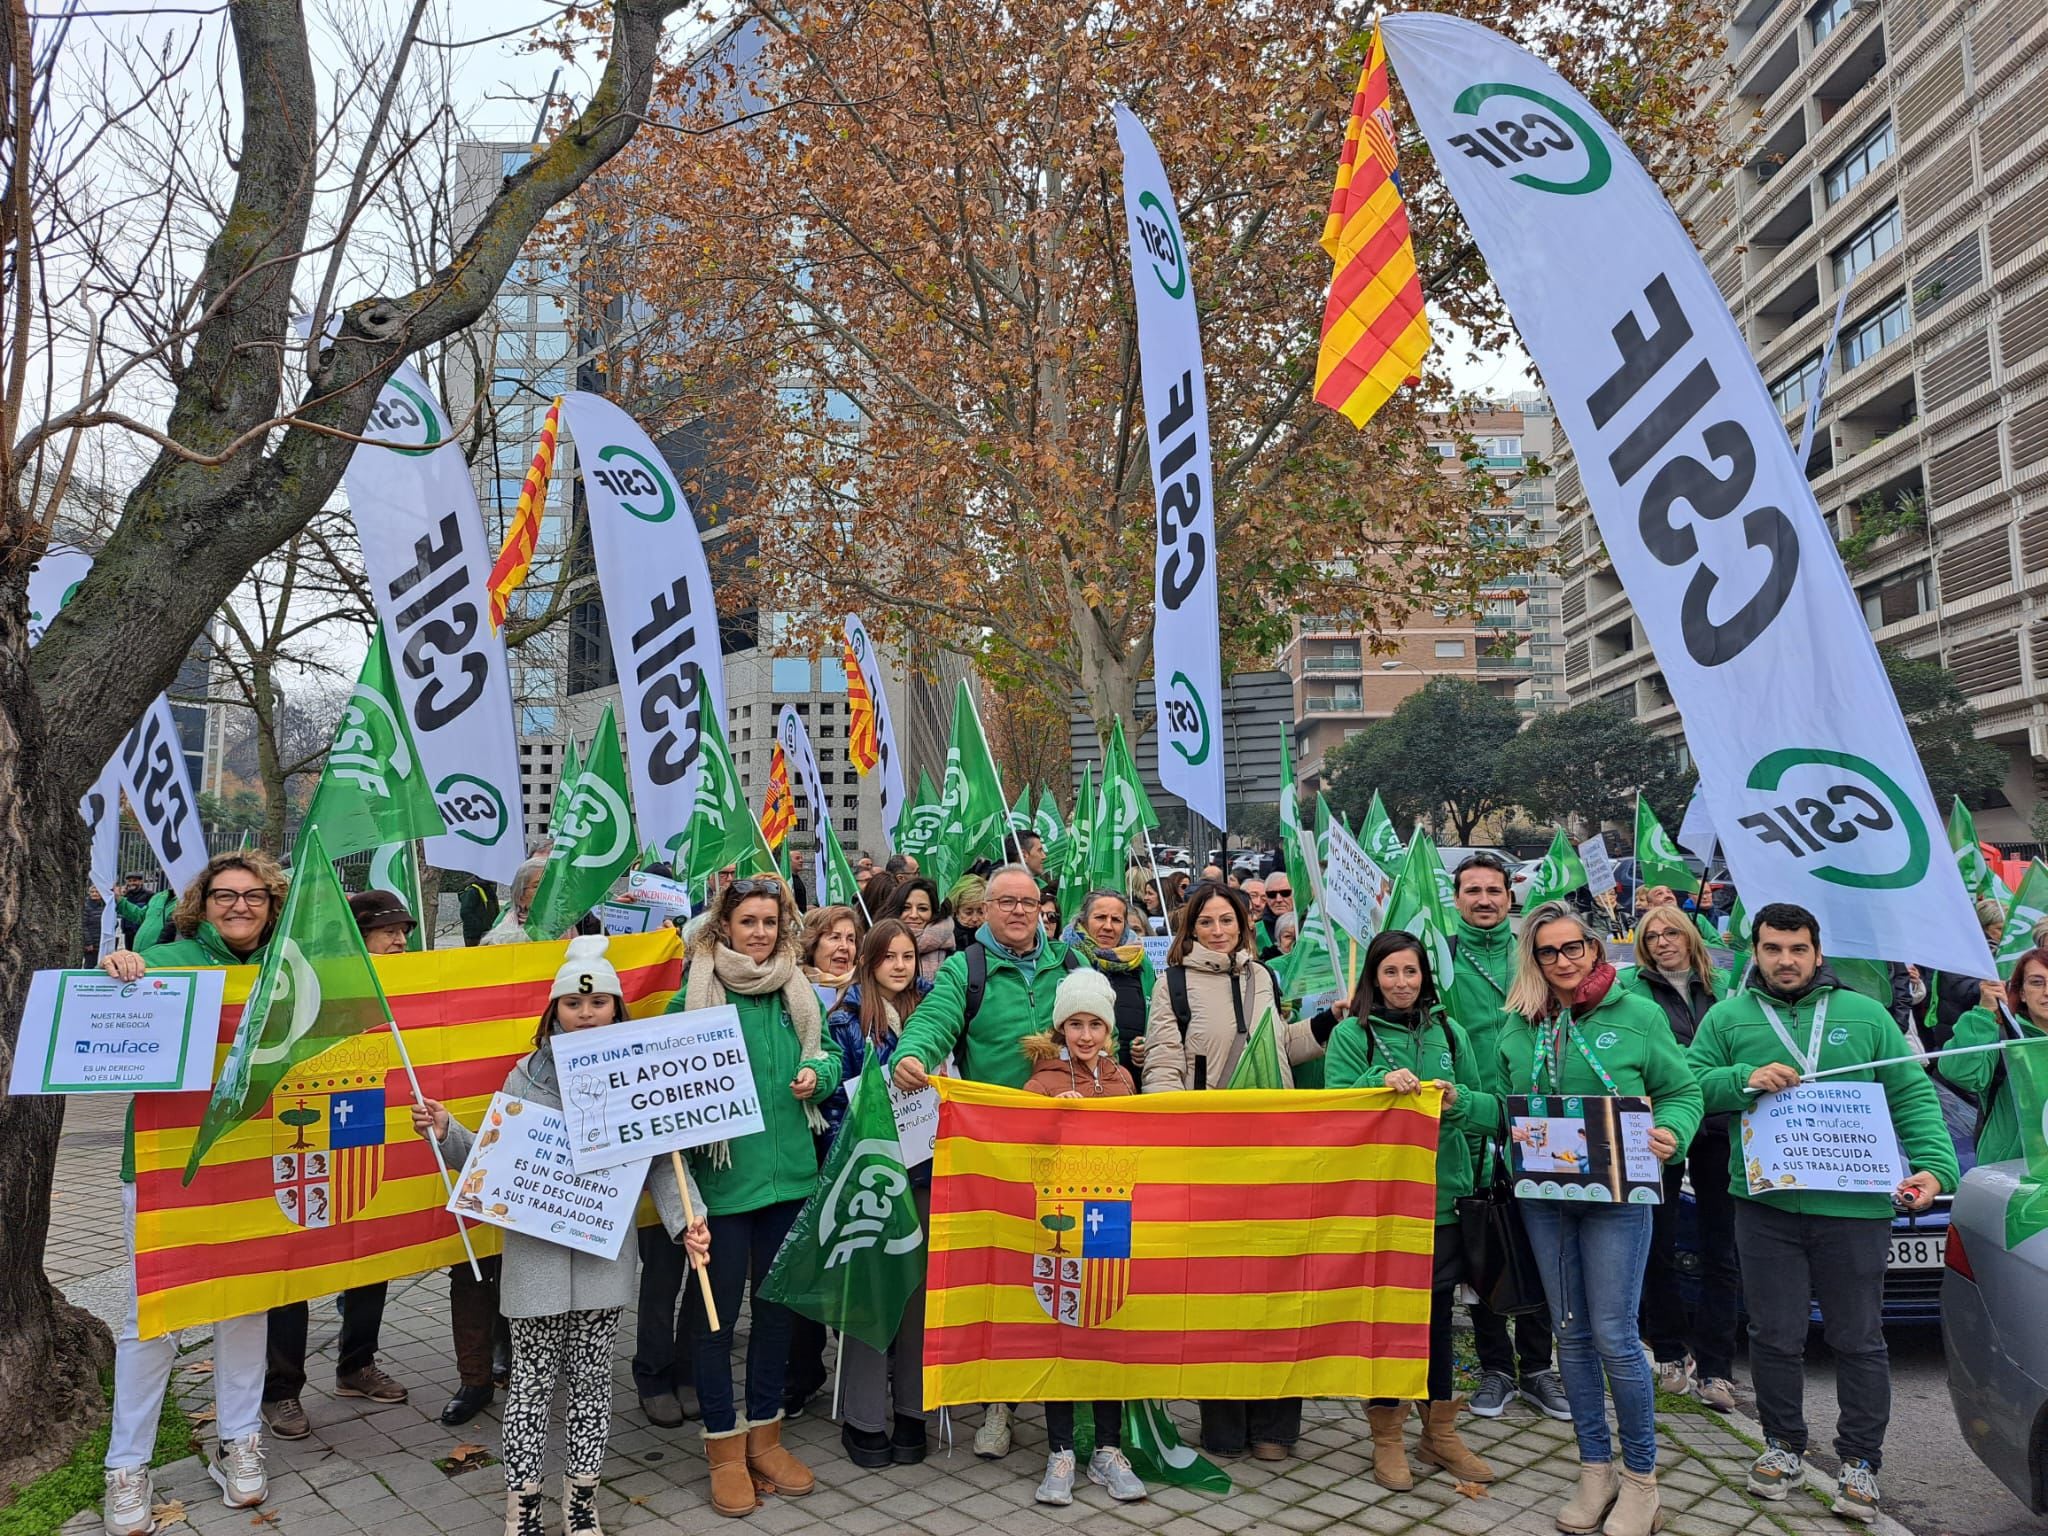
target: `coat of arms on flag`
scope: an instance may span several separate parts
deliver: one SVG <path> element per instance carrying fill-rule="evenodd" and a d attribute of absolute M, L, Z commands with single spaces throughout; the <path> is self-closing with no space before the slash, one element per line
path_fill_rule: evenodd
<path fill-rule="evenodd" d="M 1139 1162 L 1135 1156 L 1098 1153 L 1090 1155 L 1045 1155 L 1033 1159 L 1033 1178 L 1037 1193 L 1037 1246 L 1031 1257 L 1033 1291 L 1042 1309 L 1058 1323 L 1082 1327 L 1100 1326 L 1116 1314 L 1129 1295 L 1132 1248 L 1132 1190 Z"/>
<path fill-rule="evenodd" d="M 386 1076 L 390 1069 L 388 1036 L 377 1034 L 351 1038 L 318 1055 L 273 1091 L 270 1104 L 273 1123 L 272 1184 L 274 1200 L 288 1221 L 301 1228 L 321 1228 L 352 1220 L 373 1201 L 383 1181 L 385 1164 Z"/>

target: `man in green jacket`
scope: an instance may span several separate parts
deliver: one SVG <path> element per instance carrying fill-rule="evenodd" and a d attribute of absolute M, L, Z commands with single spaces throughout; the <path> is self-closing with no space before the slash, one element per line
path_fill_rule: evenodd
<path fill-rule="evenodd" d="M 1820 1299 L 1826 1339 L 1837 1360 L 1839 1414 L 1835 1446 L 1841 1462 L 1833 1511 L 1847 1518 L 1874 1522 L 1879 1500 L 1876 1478 L 1890 1411 L 1890 1373 L 1880 1311 L 1894 1208 L 1922 1212 L 1959 1181 L 1958 1163 L 1935 1090 L 1890 1014 L 1879 1003 L 1839 985 L 1820 959 L 1819 919 L 1801 906 L 1774 902 L 1756 912 L 1753 929 L 1756 972 L 1749 987 L 1708 1010 L 1687 1053 L 1710 1112 L 1748 1110 L 1760 1095 L 1782 1091 L 1821 1071 L 1870 1063 L 1831 1082 L 1879 1082 L 1910 1173 L 1891 1194 L 1751 1188 L 1741 1136 L 1732 1140 L 1731 1186 L 1737 1195 L 1735 1237 L 1750 1322 L 1752 1373 L 1767 1445 L 1748 1473 L 1748 1489 L 1766 1499 L 1784 1499 L 1803 1479 L 1807 1429 L 1802 1410 L 1810 1295 Z"/>
<path fill-rule="evenodd" d="M 1454 961 L 1446 1000 L 1451 1015 L 1469 1036 L 1485 1089 L 1494 1096 L 1507 1091 L 1501 1075 L 1498 1041 L 1516 961 L 1516 940 L 1509 921 L 1511 903 L 1507 865 L 1496 855 L 1482 850 L 1466 857 L 1454 871 L 1455 918 Z M 1547 1314 L 1541 1311 L 1514 1319 L 1511 1339 L 1509 1321 L 1476 1300 L 1470 1308 L 1481 1380 L 1468 1405 L 1476 1417 L 1499 1418 L 1518 1394 L 1547 1416 L 1567 1423 L 1571 1418 L 1570 1405 L 1552 1361 L 1552 1340 Z M 1484 1160 L 1484 1138 L 1474 1138 L 1474 1155 L 1479 1177 L 1490 1178 L 1492 1169 Z"/>
<path fill-rule="evenodd" d="M 892 1057 L 894 1083 L 907 1093 L 928 1086 L 927 1068 L 956 1053 L 960 1077 L 1022 1089 L 1033 1065 L 1021 1046 L 1026 1036 L 1050 1031 L 1056 991 L 1065 971 L 1076 967 L 1064 947 L 1047 938 L 1039 922 L 1040 887 L 1023 865 L 1006 865 L 989 876 L 985 921 L 972 946 L 944 960 L 928 993 L 908 1019 Z M 973 1442 L 977 1456 L 993 1460 L 1007 1454 L 1011 1441 L 1009 1405 L 990 1403 Z M 987 974 L 983 995 L 971 1018 L 967 1015 L 969 960 L 976 947 L 982 952 Z"/>

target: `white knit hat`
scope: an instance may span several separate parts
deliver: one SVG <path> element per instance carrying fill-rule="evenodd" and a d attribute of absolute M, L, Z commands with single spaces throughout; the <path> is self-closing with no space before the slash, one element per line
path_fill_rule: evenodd
<path fill-rule="evenodd" d="M 578 935 L 569 940 L 565 960 L 555 977 L 550 994 L 550 1001 L 572 994 L 605 994 L 623 997 L 622 987 L 616 970 L 606 957 L 608 937 L 601 935 Z"/>
<path fill-rule="evenodd" d="M 1115 991 L 1107 978 L 1092 968 L 1082 968 L 1067 973 L 1057 987 L 1051 1027 L 1057 1032 L 1071 1016 L 1085 1013 L 1099 1018 L 1107 1025 L 1114 1025 L 1116 1001 Z"/>

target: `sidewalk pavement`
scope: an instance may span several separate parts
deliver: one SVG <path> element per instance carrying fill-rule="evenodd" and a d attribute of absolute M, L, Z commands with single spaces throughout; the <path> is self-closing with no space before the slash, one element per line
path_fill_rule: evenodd
<path fill-rule="evenodd" d="M 743 1523 L 713 1513 L 701 1440 L 695 1427 L 654 1429 L 640 1414 L 624 1349 L 614 1363 L 614 1420 L 599 1507 L 607 1532 L 928 1533 L 933 1536 L 988 1530 L 1019 1536 L 1070 1528 L 1186 1533 L 1363 1531 L 1378 1536 L 1554 1536 L 1553 1514 L 1577 1476 L 1570 1429 L 1518 1405 L 1502 1420 L 1461 1419 L 1466 1438 L 1501 1476 L 1481 1497 L 1466 1497 L 1440 1472 L 1397 1495 L 1373 1484 L 1363 1405 L 1345 1401 L 1308 1402 L 1297 1458 L 1276 1465 L 1244 1459 L 1225 1463 L 1236 1485 L 1227 1496 L 1159 1486 L 1145 1502 L 1119 1506 L 1081 1478 L 1072 1506 L 1056 1510 L 1032 1502 L 1046 1453 L 1042 1415 L 1034 1406 L 1019 1410 L 1015 1450 L 1001 1462 L 980 1462 L 969 1449 L 979 1410 L 965 1411 L 950 1452 L 938 1443 L 924 1465 L 862 1472 L 843 1457 L 827 1393 L 787 1429 L 786 1442 L 818 1472 L 818 1490 L 803 1499 L 770 1499 Z M 457 1381 L 446 1318 L 447 1278 L 439 1273 L 392 1283 L 379 1363 L 411 1389 L 412 1402 L 386 1406 L 330 1396 L 338 1319 L 329 1301 L 315 1301 L 305 1406 L 314 1433 L 296 1444 L 266 1439 L 271 1498 L 259 1511 L 226 1509 L 197 1454 L 156 1469 L 160 1531 L 295 1536 L 487 1536 L 503 1526 L 497 1407 L 455 1431 L 438 1424 L 437 1413 Z M 1660 1415 L 1660 1480 L 1669 1536 L 1839 1536 L 1847 1528 L 1808 1492 L 1768 1506 L 1742 1492 L 1756 1431 L 1703 1412 Z M 49 1272 L 71 1298 L 110 1319 L 121 1302 L 118 1172 L 122 1099 L 84 1095 L 70 1103 L 54 1198 Z M 210 1439 L 209 1332 L 188 1330 L 172 1389 Z M 547 1480 L 551 1520 L 559 1490 L 559 1422 Z M 97 1510 L 66 1523 L 63 1536 L 98 1532 Z M 1174 1404 L 1184 1440 L 1196 1440 L 1193 1405 Z"/>

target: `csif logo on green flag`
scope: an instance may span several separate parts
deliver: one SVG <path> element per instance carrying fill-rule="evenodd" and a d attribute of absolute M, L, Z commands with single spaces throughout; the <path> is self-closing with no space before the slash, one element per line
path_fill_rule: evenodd
<path fill-rule="evenodd" d="M 559 938 L 606 896 L 613 882 L 631 868 L 636 848 L 627 796 L 625 768 L 613 711 L 608 704 L 592 746 L 561 806 L 560 829 L 548 857 L 528 916 L 527 932 L 535 941 Z"/>
<path fill-rule="evenodd" d="M 358 680 L 343 710 L 306 821 L 317 826 L 330 857 L 340 857 L 397 842 L 441 835 L 447 828 L 442 810 L 424 774 L 380 630 L 373 639 Z"/>

